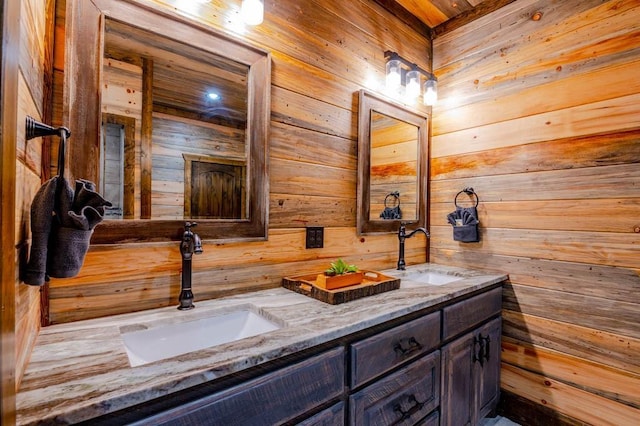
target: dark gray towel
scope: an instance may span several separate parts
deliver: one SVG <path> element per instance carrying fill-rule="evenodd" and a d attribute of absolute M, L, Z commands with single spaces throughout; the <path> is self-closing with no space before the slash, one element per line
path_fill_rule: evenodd
<path fill-rule="evenodd" d="M 44 285 L 46 275 L 57 278 L 66 278 L 75 276 L 79 272 L 89 247 L 90 238 L 94 228 L 103 218 L 105 206 L 111 206 L 111 203 L 107 201 L 95 191 L 95 184 L 85 180 L 77 180 L 75 192 L 64 178 L 56 176 L 43 184 L 32 201 L 31 212 L 32 243 L 29 261 L 25 270 L 24 282 L 31 285 Z"/>

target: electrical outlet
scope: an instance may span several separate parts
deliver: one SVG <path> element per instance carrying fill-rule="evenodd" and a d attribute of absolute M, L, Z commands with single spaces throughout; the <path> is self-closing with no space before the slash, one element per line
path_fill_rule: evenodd
<path fill-rule="evenodd" d="M 323 248 L 324 227 L 306 227 L 306 249 L 315 248 Z"/>

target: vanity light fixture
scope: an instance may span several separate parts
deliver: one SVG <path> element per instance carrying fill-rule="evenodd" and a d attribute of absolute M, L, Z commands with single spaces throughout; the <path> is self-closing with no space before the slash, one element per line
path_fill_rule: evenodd
<path fill-rule="evenodd" d="M 386 64 L 386 88 L 389 92 L 394 93 L 398 92 L 401 87 L 402 76 L 402 68 L 400 60 L 394 59 L 389 59 Z"/>
<path fill-rule="evenodd" d="M 400 96 L 404 95 L 408 103 L 414 103 L 421 95 L 421 88 L 423 88 L 422 99 L 424 104 L 428 106 L 434 105 L 437 99 L 437 79 L 434 74 L 425 70 L 401 57 L 395 52 L 389 51 L 385 51 L 386 67 L 386 90 L 393 96 Z M 424 84 L 420 81 L 424 80 Z"/>
<path fill-rule="evenodd" d="M 258 25 L 263 22 L 264 14 L 264 4 L 263 0 L 242 0 L 241 11 L 240 13 L 245 24 L 250 25 Z"/>

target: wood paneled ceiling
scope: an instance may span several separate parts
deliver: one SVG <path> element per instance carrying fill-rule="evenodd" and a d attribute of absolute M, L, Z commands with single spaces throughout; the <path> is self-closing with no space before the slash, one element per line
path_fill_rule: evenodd
<path fill-rule="evenodd" d="M 505 6 L 515 0 L 374 0 L 416 29 L 434 38 Z"/>

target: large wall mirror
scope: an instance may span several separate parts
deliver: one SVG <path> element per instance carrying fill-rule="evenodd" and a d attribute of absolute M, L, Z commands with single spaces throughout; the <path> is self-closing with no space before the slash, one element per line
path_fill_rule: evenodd
<path fill-rule="evenodd" d="M 266 239 L 268 200 L 267 147 L 270 106 L 270 57 L 268 53 L 212 31 L 206 27 L 165 11 L 156 10 L 153 5 L 133 0 L 68 0 L 67 5 L 67 57 L 65 72 L 65 99 L 64 118 L 72 132 L 68 150 L 71 177 L 95 181 L 99 190 L 113 205 L 95 231 L 92 243 L 175 240 L 180 238 L 184 221 L 195 220 L 202 239 Z"/>
<path fill-rule="evenodd" d="M 426 116 L 361 89 L 359 96 L 358 145 L 358 169 L 357 228 L 359 234 L 396 232 L 401 222 L 418 226 L 426 226 L 426 209 L 428 173 L 428 122 Z"/>

